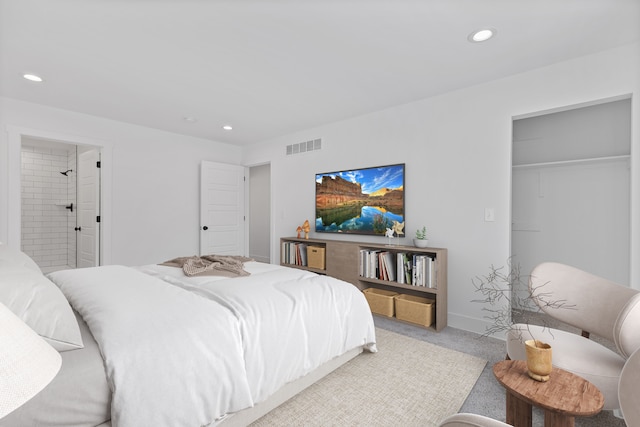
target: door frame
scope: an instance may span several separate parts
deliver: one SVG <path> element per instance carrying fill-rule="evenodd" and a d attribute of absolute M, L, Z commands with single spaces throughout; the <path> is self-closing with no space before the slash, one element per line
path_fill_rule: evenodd
<path fill-rule="evenodd" d="M 76 227 L 80 229 L 77 233 L 76 254 L 76 266 L 80 268 L 84 267 L 83 258 L 83 253 L 87 250 L 86 246 L 89 246 L 94 255 L 87 259 L 93 261 L 86 266 L 93 266 L 100 265 L 100 233 L 101 223 L 94 219 L 101 214 L 100 207 L 100 184 L 101 160 L 101 150 L 93 147 L 86 149 L 76 149 L 76 161 L 77 175 L 78 179 L 76 189 L 77 216 L 76 221 Z M 83 213 L 85 212 L 87 201 L 81 196 L 84 192 L 82 187 L 86 185 L 86 175 L 82 174 L 86 171 L 82 166 L 86 166 L 90 170 L 90 174 L 91 193 L 94 198 L 89 208 L 91 214 L 89 220 L 83 221 Z M 87 236 L 94 240 L 92 245 L 85 245 L 83 242 Z M 83 158 L 90 154 L 89 162 L 85 165 Z M 87 229 L 91 230 L 91 233 L 87 233 Z M 88 222 L 91 226 L 85 226 Z"/>
<path fill-rule="evenodd" d="M 6 221 L 0 224 L 0 236 L 6 236 L 6 245 L 19 250 L 21 246 L 21 151 L 23 137 L 46 140 L 72 145 L 89 146 L 99 149 L 101 154 L 100 204 L 101 208 L 100 245 L 98 265 L 111 264 L 111 212 L 112 208 L 111 204 L 112 154 L 112 145 L 109 141 L 59 132 L 48 131 L 10 126 L 6 126 L 7 140 L 7 163 L 6 184 L 7 204 L 5 208 L 7 213 Z"/>
<path fill-rule="evenodd" d="M 250 231 L 252 227 L 252 223 L 255 219 L 252 217 L 251 212 L 252 192 L 256 190 L 253 187 L 253 182 L 251 179 L 251 171 L 253 168 L 267 166 L 269 167 L 269 183 L 270 183 L 268 192 L 269 204 L 269 222 L 267 230 L 268 250 L 269 263 L 279 264 L 279 251 L 276 258 L 273 253 L 272 246 L 273 241 L 272 236 L 274 235 L 273 208 L 273 203 L 271 202 L 272 190 L 271 185 L 272 181 L 271 176 L 271 161 L 248 166 L 247 167 L 247 190 L 246 194 L 247 228 L 247 247 L 249 256 L 251 256 L 250 235 Z"/>
<path fill-rule="evenodd" d="M 628 251 L 629 274 L 629 283 L 624 285 L 634 289 L 640 289 L 640 285 L 637 281 L 636 273 L 633 261 L 635 252 L 637 247 L 634 239 L 635 229 L 638 221 L 634 219 L 634 208 L 637 203 L 635 199 L 635 195 L 637 190 L 634 178 L 636 174 L 634 166 L 634 130 L 633 126 L 634 108 L 635 107 L 633 94 L 629 93 L 620 95 L 597 99 L 581 103 L 572 104 L 523 114 L 513 115 L 510 120 L 509 167 L 509 220 L 508 224 L 509 248 L 509 255 L 513 254 L 513 175 L 513 125 L 516 120 L 524 119 L 573 110 L 627 99 L 631 99 L 630 111 L 631 117 L 630 149 L 631 153 L 628 159 L 629 169 L 630 188 L 629 197 L 630 239 Z"/>

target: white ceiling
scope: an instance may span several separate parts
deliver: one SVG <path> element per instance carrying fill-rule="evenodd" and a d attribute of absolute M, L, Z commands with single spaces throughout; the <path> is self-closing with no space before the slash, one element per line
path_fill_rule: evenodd
<path fill-rule="evenodd" d="M 0 95 L 26 101 L 213 140 L 243 145 L 390 107 L 640 40 L 640 0 L 179 0 L 0 0 Z M 488 26 L 498 29 L 497 37 L 487 42 L 473 44 L 466 41 L 470 31 Z M 46 81 L 37 85 L 20 77 L 26 72 L 40 74 Z M 184 116 L 198 118 L 196 124 L 183 121 Z M 234 131 L 223 131 L 223 124 L 232 124 Z"/>

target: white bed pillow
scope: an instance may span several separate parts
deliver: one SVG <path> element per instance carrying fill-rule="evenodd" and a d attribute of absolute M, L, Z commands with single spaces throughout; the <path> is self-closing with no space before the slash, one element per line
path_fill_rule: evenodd
<path fill-rule="evenodd" d="M 25 267 L 37 272 L 41 273 L 39 266 L 28 255 L 23 252 L 9 248 L 7 245 L 0 243 L 0 269 L 13 266 L 18 267 Z"/>
<path fill-rule="evenodd" d="M 77 321 L 68 302 L 58 287 L 41 273 L 25 266 L 5 265 L 0 265 L 0 302 L 6 306 L 55 348 L 60 352 L 83 348 L 83 343 Z"/>

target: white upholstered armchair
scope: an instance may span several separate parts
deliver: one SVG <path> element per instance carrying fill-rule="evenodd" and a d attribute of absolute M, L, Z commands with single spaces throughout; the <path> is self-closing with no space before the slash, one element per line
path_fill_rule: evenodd
<path fill-rule="evenodd" d="M 640 425 L 640 350 L 637 350 L 626 362 L 621 375 L 618 392 L 621 409 L 627 426 L 631 427 Z"/>
<path fill-rule="evenodd" d="M 612 410 L 620 407 L 618 396 L 618 386 L 620 375 L 626 360 L 640 345 L 640 292 L 599 277 L 573 267 L 557 263 L 542 263 L 532 270 L 529 282 L 529 291 L 547 301 L 565 301 L 565 307 L 556 307 L 536 301 L 542 310 L 551 317 L 583 331 L 582 335 L 541 326 L 516 324 L 507 337 L 507 349 L 508 357 L 515 360 L 522 360 L 526 359 L 523 341 L 534 338 L 549 343 L 552 347 L 553 354 L 552 359 L 554 366 L 574 373 L 586 379 L 599 388 L 605 398 L 604 409 Z M 609 345 L 603 345 L 589 338 L 590 333 L 610 341 Z"/>
<path fill-rule="evenodd" d="M 476 414 L 466 413 L 459 413 L 448 417 L 440 423 L 439 427 L 510 427 L 510 425 L 500 421 L 491 418 Z"/>

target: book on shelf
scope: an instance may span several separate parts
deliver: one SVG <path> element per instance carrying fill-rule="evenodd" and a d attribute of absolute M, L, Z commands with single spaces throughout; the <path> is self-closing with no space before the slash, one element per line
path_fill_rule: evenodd
<path fill-rule="evenodd" d="M 307 246 L 305 243 L 289 242 L 283 242 L 282 245 L 283 258 L 285 263 L 300 266 L 307 266 Z"/>
<path fill-rule="evenodd" d="M 379 260 L 378 262 L 379 255 L 379 251 L 377 250 L 372 250 L 374 251 L 370 251 L 369 256 L 369 277 L 372 278 L 379 278 L 380 273 L 379 268 Z"/>
<path fill-rule="evenodd" d="M 361 249 L 359 263 L 359 275 L 364 278 L 369 278 L 409 285 L 430 288 L 436 288 L 437 280 L 437 275 L 435 257 L 432 255 L 422 253 L 392 252 L 375 249 Z"/>
<path fill-rule="evenodd" d="M 413 260 L 413 271 L 414 285 L 430 288 L 436 288 L 437 284 L 436 269 L 435 257 L 423 254 L 421 255 L 414 255 Z"/>
<path fill-rule="evenodd" d="M 404 264 L 404 262 L 403 253 L 398 252 L 400 253 L 396 253 L 396 261 L 397 281 L 398 283 L 403 284 L 405 283 Z"/>
<path fill-rule="evenodd" d="M 298 265 L 304 266 L 308 266 L 307 259 L 307 245 L 300 242 L 297 246 L 299 263 Z"/>
<path fill-rule="evenodd" d="M 393 261 L 393 254 L 389 252 L 380 252 L 377 254 L 378 262 L 378 269 L 379 273 L 377 278 L 381 280 L 390 281 L 396 281 L 396 267 Z"/>
<path fill-rule="evenodd" d="M 370 250 L 364 249 L 360 251 L 360 270 L 359 272 L 361 277 L 378 279 L 380 277 L 381 265 L 380 266 L 379 250 Z"/>
<path fill-rule="evenodd" d="M 407 284 L 411 285 L 415 285 L 415 282 L 413 278 L 414 277 L 413 266 L 412 257 L 411 257 L 407 254 L 405 257 L 405 274 L 407 282 Z"/>
<path fill-rule="evenodd" d="M 393 261 L 393 254 L 390 252 L 383 252 L 380 256 L 382 257 L 385 270 L 386 274 L 386 280 L 391 281 L 396 281 L 396 267 Z"/>
<path fill-rule="evenodd" d="M 412 262 L 410 258 L 410 254 L 404 253 L 400 253 L 399 256 L 401 256 L 402 267 L 403 283 L 408 285 L 412 285 L 413 274 L 412 269 Z"/>
<path fill-rule="evenodd" d="M 377 260 L 378 262 L 378 271 L 379 273 L 377 278 L 381 280 L 389 280 L 388 278 L 388 274 L 386 268 L 383 254 L 378 254 Z"/>
<path fill-rule="evenodd" d="M 397 283 L 404 284 L 410 284 L 410 279 L 407 275 L 407 263 L 406 265 L 407 258 L 407 254 L 399 251 L 396 255 L 396 279 Z"/>

